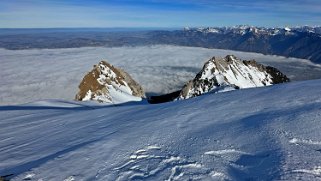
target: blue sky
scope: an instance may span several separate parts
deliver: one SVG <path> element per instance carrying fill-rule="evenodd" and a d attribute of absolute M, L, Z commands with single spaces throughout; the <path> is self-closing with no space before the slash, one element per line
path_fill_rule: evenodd
<path fill-rule="evenodd" d="M 0 28 L 42 28 L 65 27 L 159 27 L 210 26 L 230 26 L 243 24 L 259 26 L 286 26 L 309 25 L 321 25 L 321 0 L 0 0 Z"/>

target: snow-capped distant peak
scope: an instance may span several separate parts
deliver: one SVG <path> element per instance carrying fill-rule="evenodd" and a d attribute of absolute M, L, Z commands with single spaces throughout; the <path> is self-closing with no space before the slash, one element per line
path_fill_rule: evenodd
<path fill-rule="evenodd" d="M 189 31 L 190 29 L 190 27 L 184 27 L 184 31 Z"/>
<path fill-rule="evenodd" d="M 287 31 L 291 31 L 291 28 L 287 27 L 285 27 L 284 30 Z"/>
<path fill-rule="evenodd" d="M 197 28 L 184 28 L 184 31 L 199 32 L 201 32 L 205 34 L 226 34 L 231 33 L 239 35 L 244 35 L 248 33 L 252 33 L 258 35 L 267 35 L 271 36 L 280 35 L 294 35 L 301 32 L 301 33 L 304 32 L 316 34 L 321 34 L 321 27 L 315 26 L 311 26 L 291 27 L 291 28 L 287 26 L 285 27 L 276 28 L 258 27 L 246 25 L 237 25 L 239 26 L 227 27 L 209 27 L 203 28 L 205 27 Z"/>
<path fill-rule="evenodd" d="M 79 91 L 76 96 L 76 100 L 85 101 L 91 100 L 95 100 L 99 102 L 116 103 L 121 103 L 131 101 L 140 101 L 145 95 L 143 90 L 141 86 L 131 78 L 129 74 L 128 74 L 122 70 L 115 67 L 104 61 L 101 61 L 99 64 L 94 66 L 93 70 L 86 75 L 83 79 L 79 86 Z"/>
<path fill-rule="evenodd" d="M 243 61 L 239 59 L 232 55 L 229 55 L 224 58 L 218 58 L 214 57 L 205 63 L 203 69 L 197 74 L 195 78 L 186 84 L 183 88 L 180 94 L 178 99 L 185 99 L 201 95 L 201 94 L 213 91 L 213 92 L 217 92 L 228 91 L 241 88 L 245 88 L 266 86 L 270 85 L 289 81 L 289 79 L 279 71 L 272 67 L 266 67 L 260 64 L 253 60 L 247 61 Z"/>
<path fill-rule="evenodd" d="M 206 28 L 202 30 L 206 33 L 219 33 L 220 32 L 219 29 L 213 28 Z"/>

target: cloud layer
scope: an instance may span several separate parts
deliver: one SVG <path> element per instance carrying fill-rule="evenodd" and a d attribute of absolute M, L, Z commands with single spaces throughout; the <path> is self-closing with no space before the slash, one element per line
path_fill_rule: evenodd
<path fill-rule="evenodd" d="M 82 48 L 60 49 L 7 50 L 0 49 L 0 65 L 1 69 L 0 74 L 0 104 L 2 105 L 23 103 L 43 99 L 61 99 L 72 100 L 77 92 L 79 83 L 85 74 L 92 69 L 92 66 L 102 60 L 106 60 L 116 66 L 122 68 L 127 72 L 142 85 L 146 92 L 153 94 L 157 94 L 168 93 L 180 89 L 186 82 L 194 77 L 196 73 L 200 71 L 204 62 L 213 56 L 225 56 L 229 54 L 233 54 L 243 59 L 255 59 L 259 62 L 277 67 L 293 80 L 303 80 L 321 78 L 321 67 L 312 63 L 307 60 L 274 56 L 268 56 L 260 54 L 223 50 L 165 45 L 158 45 L 156 46 L 128 47 L 108 48 Z"/>

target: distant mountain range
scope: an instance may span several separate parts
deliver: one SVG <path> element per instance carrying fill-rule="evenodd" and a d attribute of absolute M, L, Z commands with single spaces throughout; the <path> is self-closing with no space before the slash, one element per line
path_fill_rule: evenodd
<path fill-rule="evenodd" d="M 0 48 L 13 49 L 11 50 L 37 48 L 66 48 L 85 47 L 106 46 L 110 47 L 121 46 L 131 46 L 144 45 L 165 44 L 211 48 L 236 50 L 241 51 L 252 52 L 308 59 L 315 63 L 321 63 L 321 27 L 312 27 L 308 26 L 289 28 L 270 28 L 247 26 L 235 26 L 233 27 L 219 27 L 197 28 L 185 28 L 181 30 L 134 30 L 130 31 L 108 30 L 100 29 L 100 31 L 89 29 L 60 29 L 56 31 L 43 31 L 39 30 L 29 31 L 17 31 L 13 33 L 8 30 L 0 30 Z"/>
<path fill-rule="evenodd" d="M 321 63 L 321 27 L 308 27 L 308 26 L 292 28 L 261 28 L 249 26 L 237 26 L 235 27 L 211 28 L 185 28 L 184 30 L 176 31 L 164 31 L 152 32 L 150 33 L 154 42 L 166 44 L 172 44 L 188 46 L 194 46 L 210 48 L 226 49 L 260 53 L 308 59 L 316 63 Z"/>

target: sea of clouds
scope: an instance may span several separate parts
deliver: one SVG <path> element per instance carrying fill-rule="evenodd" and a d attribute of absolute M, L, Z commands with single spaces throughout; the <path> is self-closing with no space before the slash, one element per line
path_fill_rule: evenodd
<path fill-rule="evenodd" d="M 84 75 L 96 64 L 101 60 L 106 60 L 115 66 L 123 69 L 142 85 L 145 91 L 150 95 L 167 93 L 179 90 L 186 82 L 194 77 L 201 69 L 205 61 L 214 56 L 220 57 L 232 54 L 242 59 L 254 59 L 263 64 L 273 66 L 277 68 L 287 75 L 293 81 L 313 79 L 321 78 L 321 66 L 310 62 L 308 60 L 267 55 L 226 50 L 210 49 L 194 47 L 188 47 L 165 45 L 157 45 L 153 46 L 127 47 L 121 47 L 109 48 L 103 47 L 56 49 L 7 50 L 0 48 L 0 105 L 18 104 L 35 101 L 43 99 L 58 99 L 73 100 L 78 90 L 78 86 Z"/>

